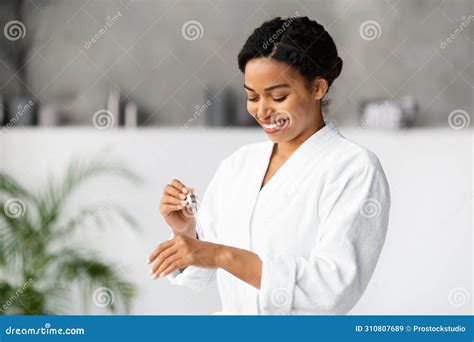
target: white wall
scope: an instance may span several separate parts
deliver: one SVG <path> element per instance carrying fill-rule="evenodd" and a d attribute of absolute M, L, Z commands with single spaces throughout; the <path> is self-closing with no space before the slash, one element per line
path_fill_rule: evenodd
<path fill-rule="evenodd" d="M 106 232 L 94 231 L 79 234 L 76 239 L 101 252 L 108 258 L 123 265 L 124 274 L 138 285 L 139 295 L 134 306 L 133 314 L 206 314 L 219 310 L 220 302 L 216 287 L 197 294 L 188 289 L 171 286 L 166 280 L 150 280 L 145 259 L 154 246 L 168 237 L 170 231 L 159 215 L 158 206 L 163 187 L 173 178 L 179 178 L 187 185 L 196 187 L 198 194 L 202 195 L 220 160 L 242 145 L 267 139 L 259 129 L 191 129 L 184 131 L 173 129 L 150 129 L 131 131 L 118 130 L 100 131 L 92 129 L 15 129 L 0 135 L 0 169 L 13 175 L 24 184 L 33 189 L 42 188 L 50 171 L 60 175 L 69 160 L 75 156 L 93 157 L 94 153 L 108 147 L 111 158 L 123 160 L 145 180 L 141 186 L 135 187 L 108 177 L 86 185 L 74 197 L 68 207 L 70 211 L 80 205 L 90 205 L 103 199 L 109 199 L 127 206 L 139 220 L 143 229 L 141 233 L 131 232 L 117 223 L 111 223 Z M 374 151 L 381 161 L 389 181 L 392 197 L 392 211 L 386 243 L 377 268 L 364 296 L 351 314 L 468 314 L 472 312 L 472 155 L 473 130 L 456 131 L 448 129 L 414 130 L 397 132 L 385 131 L 359 131 L 355 129 L 339 128 L 344 135 Z M 460 307 L 454 305 L 462 292 L 454 292 L 451 302 L 448 295 L 455 288 L 465 289 L 469 296 Z"/>

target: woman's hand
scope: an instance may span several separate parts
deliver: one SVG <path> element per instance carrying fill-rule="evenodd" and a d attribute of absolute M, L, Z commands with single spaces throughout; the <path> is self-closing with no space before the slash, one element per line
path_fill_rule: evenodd
<path fill-rule="evenodd" d="M 177 179 L 173 179 L 171 183 L 165 186 L 160 203 L 160 213 L 170 227 L 172 228 L 174 235 L 185 235 L 191 237 L 196 237 L 195 224 L 195 220 L 191 209 L 187 206 L 186 199 L 188 192 L 192 193 L 194 189 L 189 190 L 189 189 Z"/>
<path fill-rule="evenodd" d="M 165 276 L 173 272 L 178 269 L 184 268 L 188 266 L 196 266 L 208 268 L 214 268 L 223 267 L 224 261 L 225 246 L 195 239 L 182 235 L 177 235 L 172 239 L 161 243 L 151 254 L 147 261 L 148 264 L 155 262 L 150 273 L 151 277 L 155 279 L 161 276 Z"/>

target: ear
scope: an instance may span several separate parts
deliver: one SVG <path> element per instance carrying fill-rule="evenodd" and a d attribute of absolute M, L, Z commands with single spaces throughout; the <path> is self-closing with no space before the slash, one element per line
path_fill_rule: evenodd
<path fill-rule="evenodd" d="M 321 100 L 322 98 L 326 93 L 328 89 L 328 84 L 327 80 L 321 77 L 316 77 L 316 78 L 313 82 L 312 86 L 313 92 L 312 90 L 313 96 L 316 100 Z"/>

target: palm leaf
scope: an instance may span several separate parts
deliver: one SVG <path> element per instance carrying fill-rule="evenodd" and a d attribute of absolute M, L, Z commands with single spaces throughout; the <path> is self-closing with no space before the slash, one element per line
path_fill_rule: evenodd
<path fill-rule="evenodd" d="M 95 205 L 91 207 L 82 208 L 78 214 L 70 218 L 63 224 L 58 223 L 57 228 L 52 235 L 55 239 L 59 239 L 69 235 L 78 228 L 86 226 L 90 224 L 104 229 L 104 219 L 108 217 L 115 216 L 120 218 L 131 228 L 137 231 L 139 230 L 139 225 L 136 219 L 128 213 L 126 209 L 119 205 L 107 202 Z"/>
<path fill-rule="evenodd" d="M 11 197 L 15 197 L 22 198 L 28 200 L 32 198 L 32 194 L 23 187 L 11 177 L 4 172 L 0 172 L 0 193 L 8 194 Z"/>
<path fill-rule="evenodd" d="M 45 315 L 44 308 L 46 299 L 44 293 L 36 289 L 33 284 L 31 284 L 24 282 L 21 285 L 15 286 L 5 281 L 0 281 L 0 298 L 5 305 L 5 310 L 0 311 L 3 315 L 11 314 L 30 315 Z"/>
<path fill-rule="evenodd" d="M 71 162 L 62 181 L 57 184 L 50 180 L 46 191 L 36 199 L 38 205 L 41 225 L 45 227 L 49 227 L 57 221 L 60 211 L 73 191 L 83 183 L 91 178 L 106 174 L 113 174 L 132 182 L 139 182 L 140 178 L 125 167 L 119 164 L 108 163 L 99 159 L 88 162 Z"/>
<path fill-rule="evenodd" d="M 80 208 L 77 214 L 66 220 L 62 220 L 62 209 L 74 190 L 91 178 L 107 174 L 114 174 L 124 179 L 135 183 L 139 181 L 138 177 L 120 164 L 108 163 L 102 158 L 88 162 L 71 162 L 64 176 L 59 182 L 49 180 L 45 189 L 38 194 L 32 194 L 6 174 L 0 172 L 0 209 L 4 207 L 9 199 L 18 198 L 22 200 L 26 211 L 20 215 L 13 217 L 4 210 L 0 210 L 0 301 L 8 300 L 17 289 L 14 285 L 22 283 L 24 279 L 35 279 L 34 284 L 28 287 L 9 308 L 8 314 L 38 315 L 63 313 L 58 307 L 65 308 L 70 301 L 70 287 L 77 286 L 85 300 L 90 302 L 90 293 L 99 286 L 110 288 L 117 300 L 106 308 L 113 312 L 128 311 L 135 292 L 133 285 L 120 276 L 124 272 L 119 272 L 115 265 L 106 263 L 90 252 L 81 253 L 73 249 L 54 251 L 53 246 L 64 245 L 64 238 L 78 229 L 97 207 Z M 129 227 L 137 228 L 138 224 L 125 208 L 109 202 L 107 206 L 107 215 L 99 215 L 93 223 L 100 226 L 102 222 L 113 216 L 121 218 Z"/>
<path fill-rule="evenodd" d="M 133 285 L 120 277 L 117 267 L 101 261 L 97 255 L 90 256 L 90 252 L 87 257 L 76 251 L 72 250 L 64 250 L 57 256 L 56 260 L 60 260 L 56 266 L 55 278 L 58 282 L 58 286 L 74 282 L 78 283 L 82 291 L 84 303 L 88 303 L 92 297 L 94 289 L 102 287 L 112 290 L 114 300 L 110 304 L 110 308 L 113 313 L 121 310 L 130 311 L 131 301 L 135 293 Z"/>

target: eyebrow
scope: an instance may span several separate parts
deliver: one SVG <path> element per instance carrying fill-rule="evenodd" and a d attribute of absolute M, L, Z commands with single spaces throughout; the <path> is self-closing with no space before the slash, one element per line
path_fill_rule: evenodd
<path fill-rule="evenodd" d="M 291 87 L 287 84 L 278 84 L 276 85 L 275 85 L 265 88 L 264 91 L 270 91 L 279 88 L 287 88 Z M 244 84 L 244 88 L 249 89 L 247 90 L 255 92 L 255 90 L 251 88 Z"/>

